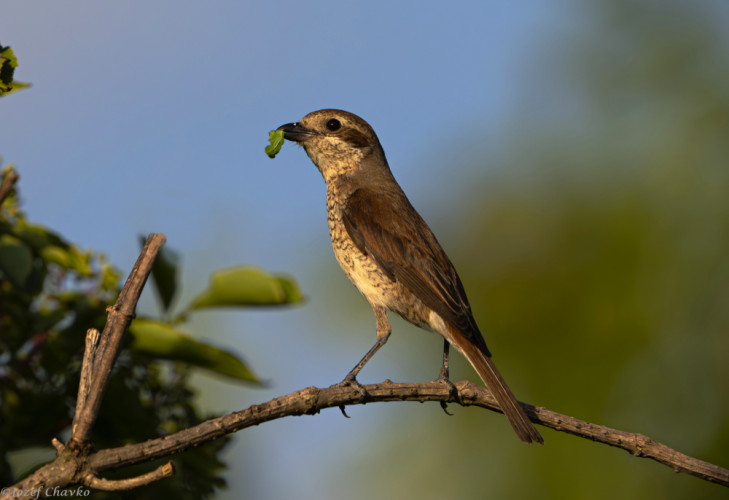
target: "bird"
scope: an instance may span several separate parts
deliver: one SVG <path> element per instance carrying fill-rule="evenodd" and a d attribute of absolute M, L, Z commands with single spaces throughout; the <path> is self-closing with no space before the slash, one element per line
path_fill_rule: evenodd
<path fill-rule="evenodd" d="M 448 354 L 451 345 L 467 359 L 496 399 L 517 435 L 523 442 L 543 444 L 543 439 L 493 363 L 490 352 L 473 316 L 463 285 L 452 263 L 427 224 L 412 205 L 391 172 L 384 151 L 374 130 L 367 122 L 355 114 L 337 109 L 322 109 L 308 114 L 299 121 L 277 127 L 285 139 L 299 144 L 323 176 L 326 186 L 326 201 L 328 226 L 335 257 L 345 274 L 371 305 L 376 319 L 376 342 L 344 379 L 341 384 L 358 384 L 356 378 L 361 369 L 387 341 L 392 331 L 387 315 L 388 309 L 414 325 L 440 334 L 444 339 L 443 362 L 439 379 L 449 383 Z"/>

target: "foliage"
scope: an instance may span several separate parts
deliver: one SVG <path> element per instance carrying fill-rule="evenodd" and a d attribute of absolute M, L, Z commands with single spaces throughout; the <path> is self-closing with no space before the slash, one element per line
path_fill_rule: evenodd
<path fill-rule="evenodd" d="M 13 51 L 10 47 L 3 47 L 0 43 L 0 97 L 1 97 L 17 90 L 21 90 L 30 86 L 30 84 L 21 82 L 14 80 L 14 75 L 15 69 L 18 65 L 17 59 Z"/>
<path fill-rule="evenodd" d="M 50 229 L 29 221 L 18 205 L 16 192 L 12 192 L 3 205 L 0 220 L 0 482 L 8 485 L 28 471 L 12 471 L 10 456 L 19 451 L 40 447 L 49 448 L 51 437 L 67 435 L 73 414 L 85 333 L 88 328 L 103 329 L 106 318 L 106 307 L 114 302 L 120 290 L 120 273 L 100 253 L 81 249 Z M 177 327 L 194 310 L 203 306 L 197 303 L 178 315 L 175 323 L 162 319 L 139 318 L 132 323 L 125 348 L 119 358 L 110 382 L 92 438 L 97 449 L 137 442 L 192 426 L 205 419 L 194 403 L 194 394 L 186 384 L 192 365 L 225 375 L 234 380 L 257 383 L 257 379 L 242 359 L 223 349 L 198 341 Z M 175 458 L 178 472 L 175 477 L 129 493 L 94 493 L 95 498 L 152 498 L 167 497 L 196 499 L 207 496 L 225 484 L 222 475 L 224 465 L 219 456 L 228 440 L 220 440 L 188 451 Z M 301 299 L 296 282 L 245 266 L 216 273 L 212 278 L 229 275 L 236 279 L 226 281 L 222 290 L 212 287 L 202 293 L 206 298 L 205 307 L 292 303 Z M 167 249 L 156 265 L 152 278 L 158 291 L 164 315 L 169 317 L 178 286 L 179 260 Z M 151 469 L 151 464 L 120 471 L 122 477 Z"/>
<path fill-rule="evenodd" d="M 152 278 L 160 300 L 164 319 L 157 320 L 143 317 L 135 319 L 128 330 L 132 339 L 132 348 L 139 354 L 149 355 L 156 358 L 180 361 L 245 382 L 259 383 L 258 379 L 244 361 L 226 350 L 196 340 L 178 327 L 193 312 L 206 308 L 283 305 L 301 301 L 302 295 L 295 281 L 289 277 L 271 274 L 252 266 L 238 266 L 216 271 L 211 274 L 209 286 L 197 295 L 186 308 L 174 315 L 172 308 L 178 287 L 179 258 L 173 250 L 163 247 L 153 267 Z"/>

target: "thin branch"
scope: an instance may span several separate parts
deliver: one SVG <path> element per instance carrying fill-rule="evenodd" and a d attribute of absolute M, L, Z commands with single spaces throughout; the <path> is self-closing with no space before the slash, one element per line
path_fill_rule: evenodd
<path fill-rule="evenodd" d="M 72 434 L 76 433 L 77 424 L 80 416 L 86 403 L 91 386 L 91 382 L 93 377 L 96 354 L 100 333 L 96 328 L 90 328 L 87 332 L 81 370 L 79 386 L 74 419 L 72 426 Z"/>
<path fill-rule="evenodd" d="M 0 186 L 0 207 L 2 205 L 19 179 L 19 174 L 11 166 L 11 168 L 4 177 Z"/>
<path fill-rule="evenodd" d="M 98 477 L 91 472 L 84 480 L 83 484 L 91 488 L 107 491 L 117 491 L 133 489 L 174 475 L 175 469 L 173 462 L 169 462 L 146 474 L 131 478 L 119 480 L 111 480 Z"/>
<path fill-rule="evenodd" d="M 463 406 L 477 406 L 500 412 L 498 405 L 487 389 L 466 381 L 455 383 L 455 393 L 445 384 L 438 382 L 415 384 L 385 383 L 360 386 L 334 386 L 327 388 L 310 387 L 243 410 L 209 420 L 171 435 L 141 443 L 97 452 L 88 457 L 88 463 L 93 470 L 98 471 L 141 463 L 171 455 L 245 428 L 288 416 L 313 415 L 326 408 L 385 401 L 436 401 L 459 404 Z M 650 458 L 675 470 L 725 486 L 729 486 L 729 470 L 694 458 L 677 451 L 644 435 L 622 431 L 590 423 L 540 407 L 522 404 L 531 421 L 556 430 L 623 449 L 636 456 Z"/>
<path fill-rule="evenodd" d="M 123 338 L 129 324 L 133 318 L 136 305 L 156 257 L 166 238 L 161 234 L 151 234 L 148 239 L 114 306 L 107 308 L 107 321 L 101 336 L 93 365 L 91 386 L 81 412 L 74 417 L 75 427 L 67 447 L 77 452 L 87 446 L 90 434 L 98 414 L 106 387 L 114 364 L 121 348 Z"/>
<path fill-rule="evenodd" d="M 61 441 L 54 437 L 51 441 L 52 446 L 56 449 L 56 453 L 58 457 L 61 453 L 62 453 L 65 448 L 65 446 Z"/>

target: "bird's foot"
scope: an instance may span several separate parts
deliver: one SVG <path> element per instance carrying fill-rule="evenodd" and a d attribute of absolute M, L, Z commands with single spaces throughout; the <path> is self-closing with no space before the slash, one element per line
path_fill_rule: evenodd
<path fill-rule="evenodd" d="M 332 387 L 362 387 L 356 378 L 356 374 L 350 373 L 342 380 L 338 383 L 333 385 Z"/>
<path fill-rule="evenodd" d="M 333 388 L 351 388 L 355 390 L 358 394 L 361 401 L 365 401 L 367 397 L 367 392 L 365 388 L 357 380 L 355 375 L 349 374 L 340 382 L 331 386 Z M 340 405 L 339 408 L 342 413 L 346 418 L 350 418 L 347 414 L 345 410 L 345 405 Z"/>
<path fill-rule="evenodd" d="M 449 380 L 447 372 L 445 374 L 442 372 L 438 379 L 435 380 L 435 382 L 442 384 L 446 386 L 450 397 L 457 396 L 458 391 L 454 384 Z M 447 410 L 447 401 L 440 401 L 440 405 L 444 412 L 450 416 L 454 415 Z"/>

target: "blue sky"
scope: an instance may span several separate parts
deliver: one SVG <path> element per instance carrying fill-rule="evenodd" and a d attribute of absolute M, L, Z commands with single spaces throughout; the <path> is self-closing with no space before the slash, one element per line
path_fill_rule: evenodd
<path fill-rule="evenodd" d="M 43 9 L 21 3 L 6 5 L 1 21 L 3 43 L 12 45 L 21 59 L 17 76 L 34 84 L 33 90 L 2 101 L 4 119 L 14 127 L 4 132 L 0 147 L 6 162 L 16 163 L 23 177 L 22 190 L 30 215 L 82 243 L 104 251 L 121 266 L 137 251 L 133 233 L 155 231 L 166 232 L 172 245 L 183 250 L 207 250 L 215 245 L 211 225 L 241 243 L 229 258 L 244 252 L 257 262 L 273 265 L 286 256 L 255 236 L 275 224 L 285 234 L 306 233 L 320 221 L 315 204 L 321 199 L 322 183 L 304 155 L 289 145 L 275 162 L 262 155 L 269 129 L 324 107 L 340 107 L 361 115 L 376 128 L 396 174 L 410 191 L 452 185 L 468 182 L 467 178 L 427 160 L 453 146 L 463 132 L 477 125 L 479 135 L 487 139 L 498 133 L 499 124 L 520 99 L 520 91 L 532 80 L 535 48 L 558 27 L 556 12 L 536 5 L 468 2 L 437 6 L 342 2 L 321 3 L 283 2 L 255 5 L 243 2 L 182 3 L 160 2 L 88 3 L 46 4 Z"/>

